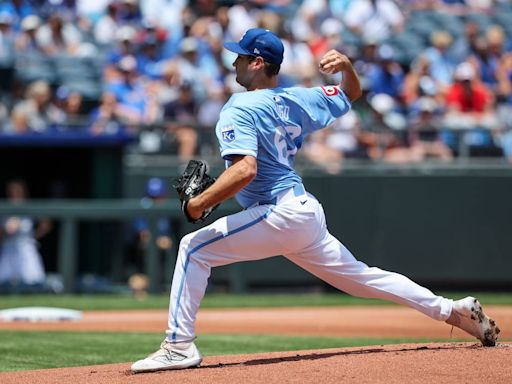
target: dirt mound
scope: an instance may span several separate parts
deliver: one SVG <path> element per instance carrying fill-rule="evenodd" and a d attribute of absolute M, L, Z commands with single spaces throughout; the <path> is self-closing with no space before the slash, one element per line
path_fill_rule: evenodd
<path fill-rule="evenodd" d="M 432 344 L 381 346 L 276 353 L 206 357 L 201 367 L 192 369 L 141 374 L 131 374 L 129 370 L 130 364 L 120 364 L 4 373 L 0 374 L 0 383 L 5 384 L 94 384 L 98 383 L 121 384 L 159 384 L 178 383 L 182 384 L 213 383 L 219 384 L 290 383 L 313 383 L 320 382 L 324 384 L 355 383 L 437 383 L 435 384 L 476 382 L 491 383 L 512 383 L 512 371 L 509 366 L 512 359 L 512 343 L 501 343 L 495 348 L 485 348 L 473 343 L 440 343 Z"/>

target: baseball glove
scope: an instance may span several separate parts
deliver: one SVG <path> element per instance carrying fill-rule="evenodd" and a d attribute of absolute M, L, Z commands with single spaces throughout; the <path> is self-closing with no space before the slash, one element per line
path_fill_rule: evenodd
<path fill-rule="evenodd" d="M 192 198 L 200 194 L 215 182 L 216 179 L 207 174 L 208 169 L 207 162 L 200 160 L 190 160 L 184 172 L 176 181 L 173 185 L 177 192 L 180 199 L 183 213 L 189 222 L 194 223 L 200 223 L 206 219 L 218 205 L 215 206 L 204 211 L 201 217 L 197 219 L 191 218 L 188 213 L 187 208 L 188 201 Z"/>

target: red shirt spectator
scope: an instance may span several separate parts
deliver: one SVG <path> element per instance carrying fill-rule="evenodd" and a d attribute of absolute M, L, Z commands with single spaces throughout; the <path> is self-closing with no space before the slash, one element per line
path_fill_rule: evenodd
<path fill-rule="evenodd" d="M 448 106 L 461 112 L 466 113 L 474 112 L 481 113 L 485 112 L 491 101 L 491 96 L 487 89 L 483 84 L 473 81 L 475 75 L 473 67 L 468 63 L 464 63 L 458 66 L 455 75 L 457 82 L 450 86 L 446 98 L 446 102 Z"/>

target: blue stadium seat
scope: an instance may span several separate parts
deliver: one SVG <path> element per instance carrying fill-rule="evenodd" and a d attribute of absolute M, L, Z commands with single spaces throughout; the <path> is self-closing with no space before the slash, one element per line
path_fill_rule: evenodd
<path fill-rule="evenodd" d="M 492 19 L 493 23 L 494 23 L 501 26 L 504 30 L 510 39 L 511 36 L 512 38 L 512 10 L 506 11 L 508 10 L 504 10 L 500 12 L 496 12 Z"/>
<path fill-rule="evenodd" d="M 56 76 L 55 71 L 47 57 L 40 54 L 26 53 L 20 53 L 16 55 L 15 68 L 15 78 L 23 83 L 30 83 L 39 80 L 44 80 L 51 84 L 56 84 Z"/>
<path fill-rule="evenodd" d="M 61 84 L 71 89 L 69 90 L 75 91 L 80 93 L 84 99 L 91 100 L 99 100 L 103 91 L 102 86 L 99 82 L 89 81 L 85 79 L 79 79 L 72 81 L 70 80 Z"/>
<path fill-rule="evenodd" d="M 493 23 L 491 17 L 483 13 L 469 13 L 462 18 L 467 21 L 471 20 L 476 23 L 479 27 L 481 31 L 484 31 L 488 29 Z"/>
<path fill-rule="evenodd" d="M 93 80 L 97 78 L 95 69 L 91 66 L 88 60 L 84 58 L 65 55 L 60 55 L 52 58 L 52 62 L 54 66 L 59 81 L 64 82 L 78 78 Z"/>

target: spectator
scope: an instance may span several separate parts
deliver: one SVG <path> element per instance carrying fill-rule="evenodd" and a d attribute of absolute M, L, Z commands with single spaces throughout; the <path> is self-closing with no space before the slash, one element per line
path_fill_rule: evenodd
<path fill-rule="evenodd" d="M 156 224 L 157 228 L 156 238 L 152 240 L 151 235 L 149 221 L 145 218 L 137 218 L 132 224 L 129 244 L 127 274 L 131 276 L 145 270 L 145 257 L 150 241 L 155 241 L 157 247 L 162 256 L 172 247 L 172 227 L 170 219 L 166 217 L 158 218 Z M 168 199 L 168 187 L 162 178 L 157 177 L 153 177 L 147 180 L 145 188 L 145 195 L 141 200 L 141 206 L 146 207 L 158 206 L 160 204 L 165 203 Z"/>
<path fill-rule="evenodd" d="M 207 89 L 215 84 L 216 74 L 209 70 L 209 64 L 202 61 L 200 53 L 200 42 L 198 38 L 194 37 L 186 37 L 181 44 L 181 53 L 177 59 L 177 64 L 180 71 L 180 76 L 184 82 L 188 83 L 192 88 L 195 98 L 200 102 L 204 101 Z"/>
<path fill-rule="evenodd" d="M 192 91 L 192 87 L 189 83 L 185 82 L 179 87 L 179 95 L 176 100 L 164 105 L 164 119 L 166 126 L 166 135 L 168 144 L 172 144 L 175 141 L 177 145 L 177 152 L 180 159 L 184 161 L 189 159 L 195 155 L 197 151 L 197 122 L 196 118 L 198 107 Z"/>
<path fill-rule="evenodd" d="M 403 29 L 404 17 L 399 7 L 392 0 L 359 0 L 352 2 L 346 12 L 344 20 L 345 24 L 354 32 L 359 35 L 369 35 L 382 41 L 388 38 L 394 33 L 398 33 Z"/>
<path fill-rule="evenodd" d="M 83 106 L 83 99 L 80 93 L 72 90 L 65 86 L 61 86 L 56 90 L 55 95 L 56 115 L 54 119 L 58 130 L 82 129 L 88 123 L 84 115 Z"/>
<path fill-rule="evenodd" d="M 452 82 L 453 78 L 453 72 L 457 63 L 450 55 L 449 49 L 453 41 L 452 37 L 447 31 L 435 31 L 431 37 L 431 42 L 432 46 L 426 49 L 423 54 L 430 62 L 430 75 L 439 86 L 441 88 L 438 90 L 444 94 Z"/>
<path fill-rule="evenodd" d="M 101 97 L 101 101 L 99 106 L 93 110 L 90 116 L 90 133 L 93 135 L 111 135 L 119 133 L 126 122 L 122 109 L 119 106 L 115 94 L 108 92 L 104 92 Z"/>
<path fill-rule="evenodd" d="M 142 43 L 141 46 L 140 51 L 137 55 L 138 70 L 141 75 L 149 79 L 154 80 L 161 78 L 165 62 L 160 50 L 160 44 L 156 37 L 149 34 Z"/>
<path fill-rule="evenodd" d="M 361 120 L 357 112 L 353 110 L 351 110 L 333 123 L 332 127 L 326 142 L 327 146 L 340 152 L 344 158 L 356 158 L 367 159 L 369 158 L 368 149 L 366 143 L 367 134 L 362 131 Z"/>
<path fill-rule="evenodd" d="M 464 24 L 464 33 L 457 37 L 454 42 L 450 49 L 454 57 L 457 62 L 462 62 L 472 55 L 476 53 L 477 49 L 477 41 L 480 35 L 480 27 L 475 21 L 471 20 L 467 20 Z"/>
<path fill-rule="evenodd" d="M 119 62 L 123 57 L 136 55 L 136 45 L 133 43 L 136 36 L 136 29 L 130 26 L 124 26 L 119 28 L 116 34 L 116 45 L 108 55 L 106 64 L 103 71 L 103 80 L 108 83 L 116 81 L 120 78 L 118 68 Z"/>
<path fill-rule="evenodd" d="M 311 51 L 316 59 L 321 58 L 328 50 L 333 49 L 338 49 L 342 47 L 342 38 L 341 33 L 343 29 L 343 24 L 338 20 L 334 18 L 328 18 L 323 21 L 320 27 L 320 33 L 314 35 L 314 37 L 309 40 L 309 46 Z"/>
<path fill-rule="evenodd" d="M 446 104 L 448 108 L 447 120 L 446 124 L 455 127 L 465 126 L 470 128 L 480 126 L 492 127 L 493 102 L 491 93 L 487 87 L 478 80 L 476 71 L 473 65 L 467 61 L 458 65 L 455 72 L 455 83 L 450 87 L 446 96 Z"/>
<path fill-rule="evenodd" d="M 231 36 L 236 39 L 240 39 L 244 33 L 248 28 L 252 28 L 257 27 L 255 13 L 253 10 L 251 2 L 247 1 L 239 2 L 228 9 L 228 14 L 229 24 L 227 32 L 229 36 Z"/>
<path fill-rule="evenodd" d="M 182 81 L 179 69 L 178 64 L 175 60 L 169 60 L 163 65 L 162 74 L 162 78 L 158 80 L 157 85 L 158 89 L 157 90 L 158 94 L 157 95 L 159 104 L 163 105 L 175 100 L 178 98 L 179 90 L 179 86 Z"/>
<path fill-rule="evenodd" d="M 488 45 L 489 53 L 492 57 L 497 57 L 495 58 L 501 59 L 505 53 L 506 37 L 505 33 L 502 27 L 498 25 L 493 25 L 488 28 L 485 35 L 486 41 Z"/>
<path fill-rule="evenodd" d="M 399 64 L 394 59 L 394 51 L 392 47 L 387 45 L 382 45 L 378 50 L 378 54 L 379 62 L 371 68 L 368 74 L 368 78 L 370 86 L 370 91 L 376 94 L 381 94 L 381 93 L 389 95 L 396 99 L 401 95 L 403 86 L 404 76 L 403 71 Z"/>
<path fill-rule="evenodd" d="M 8 130 L 12 133 L 18 133 L 35 132 L 40 133 L 48 131 L 50 125 L 54 123 L 53 116 L 56 115 L 54 106 L 50 103 L 51 99 L 51 90 L 49 85 L 44 81 L 38 81 L 29 85 L 26 94 L 26 99 L 19 102 L 14 106 L 11 116 L 11 125 Z"/>
<path fill-rule="evenodd" d="M 197 119 L 200 126 L 209 128 L 214 128 L 219 118 L 221 110 L 228 98 L 227 91 L 226 87 L 216 87 L 209 89 L 208 98 L 205 102 L 201 104 L 197 113 Z"/>
<path fill-rule="evenodd" d="M 492 131 L 499 128 L 493 97 L 489 89 L 481 82 L 473 65 L 467 61 L 458 65 L 455 72 L 455 76 L 456 82 L 450 87 L 446 96 L 446 104 L 448 109 L 444 121 L 444 125 L 448 128 L 454 130 L 461 129 L 468 132 L 463 137 L 463 144 L 474 150 L 473 153 L 477 155 L 484 152 L 490 154 L 495 152 L 495 146 Z"/>
<path fill-rule="evenodd" d="M 0 3 L 0 13 L 4 12 L 10 14 L 14 23 L 15 30 L 18 30 L 19 24 L 24 18 L 30 15 L 35 13 L 32 5 L 30 0 L 12 0 L 10 1 L 4 1 Z"/>
<path fill-rule="evenodd" d="M 362 40 L 360 49 L 359 54 L 355 57 L 354 61 L 354 65 L 363 83 L 367 81 L 370 72 L 373 71 L 373 67 L 377 65 L 379 59 L 378 56 L 378 48 L 377 39 L 368 36 L 364 36 Z"/>
<path fill-rule="evenodd" d="M 409 160 L 409 154 L 406 147 L 406 143 L 404 139 L 403 130 L 406 126 L 401 121 L 402 117 L 397 111 L 397 102 L 389 95 L 383 93 L 371 96 L 369 102 L 372 109 L 371 119 L 367 123 L 370 128 L 365 132 L 364 141 L 368 149 L 368 155 L 373 159 L 380 159 L 392 162 L 405 162 Z"/>
<path fill-rule="evenodd" d="M 37 54 L 41 54 L 44 52 L 43 48 L 37 38 L 37 33 L 41 24 L 41 20 L 38 16 L 34 15 L 29 15 L 22 20 L 21 27 L 22 31 L 17 37 L 15 42 L 16 52 L 18 53 Z"/>
<path fill-rule="evenodd" d="M 41 47 L 47 55 L 51 56 L 59 54 L 68 54 L 72 55 L 78 52 L 81 41 L 81 37 L 78 29 L 69 22 L 65 21 L 59 14 L 53 13 L 48 18 L 47 22 L 40 27 L 37 33 L 37 38 Z"/>
<path fill-rule="evenodd" d="M 118 102 L 118 112 L 122 115 L 123 119 L 131 125 L 144 124 L 150 124 L 154 123 L 158 115 L 157 99 L 150 93 L 140 77 L 140 75 L 137 70 L 137 63 L 135 57 L 131 56 L 125 56 L 119 62 L 118 69 L 120 76 L 120 80 L 112 82 L 108 87 L 108 91 L 114 94 Z"/>
<path fill-rule="evenodd" d="M 304 77 L 308 76 L 316 70 L 316 64 L 310 48 L 305 42 L 297 40 L 291 31 L 284 30 L 280 35 L 282 39 L 284 47 L 284 55 L 283 62 L 281 66 L 280 74 L 284 75 L 294 84 L 300 83 Z"/>
<path fill-rule="evenodd" d="M 438 98 L 438 86 L 434 80 L 430 75 L 430 62 L 428 58 L 424 56 L 419 56 L 412 64 L 410 69 L 405 77 L 402 92 L 402 98 L 405 104 L 409 108 L 413 108 L 413 106 L 420 97 L 425 96 Z"/>
<path fill-rule="evenodd" d="M 308 137 L 303 150 L 304 156 L 313 163 L 319 166 L 327 172 L 334 174 L 338 172 L 341 168 L 341 161 L 343 157 L 343 153 L 329 146 L 328 141 L 331 131 L 330 129 L 322 129 L 324 130 L 319 130 L 313 133 Z"/>
<path fill-rule="evenodd" d="M 416 161 L 422 161 L 427 158 L 437 158 L 446 161 L 451 160 L 453 156 L 451 149 L 442 141 L 441 128 L 441 121 L 438 107 L 435 98 L 424 96 L 418 99 L 417 104 L 418 112 L 410 122 L 409 144 L 411 148 L 411 160 Z"/>
<path fill-rule="evenodd" d="M 50 231 L 52 226 L 50 221 L 41 219 L 34 229 L 34 221 L 30 217 L 16 216 L 4 217 L 1 221 L 0 276 L 0 284 L 9 287 L 33 288 L 31 289 L 42 288 L 45 281 L 45 268 L 37 248 L 37 240 L 44 236 Z M 24 202 L 28 197 L 28 192 L 26 183 L 22 180 L 13 180 L 7 183 L 6 194 L 8 201 L 14 204 L 19 204 Z"/>
<path fill-rule="evenodd" d="M 487 38 L 481 37 L 477 39 L 475 54 L 468 59 L 479 73 L 479 76 L 483 82 L 490 90 L 494 91 L 497 87 L 498 80 L 497 79 L 500 62 L 500 58 L 493 55 L 491 55 Z"/>
<path fill-rule="evenodd" d="M 142 20 L 142 16 L 139 7 L 138 0 L 121 0 L 118 2 L 119 12 L 119 17 L 122 23 L 133 25 L 141 25 Z"/>
<path fill-rule="evenodd" d="M 11 80 L 13 75 L 15 60 L 15 34 L 12 28 L 13 19 L 12 15 L 4 11 L 0 13 L 0 89 L 5 90 L 11 90 Z"/>
<path fill-rule="evenodd" d="M 182 15 L 183 10 L 187 4 L 187 1 L 179 0 L 152 0 L 150 1 L 143 1 L 139 4 L 144 21 L 154 23 L 162 28 L 171 35 L 181 39 L 181 35 L 177 36 L 183 28 L 182 23 Z"/>
<path fill-rule="evenodd" d="M 117 34 L 121 26 L 118 15 L 118 6 L 116 2 L 112 2 L 107 5 L 106 13 L 100 17 L 98 21 L 95 24 L 93 28 L 94 39 L 98 44 L 107 46 L 115 43 Z"/>

